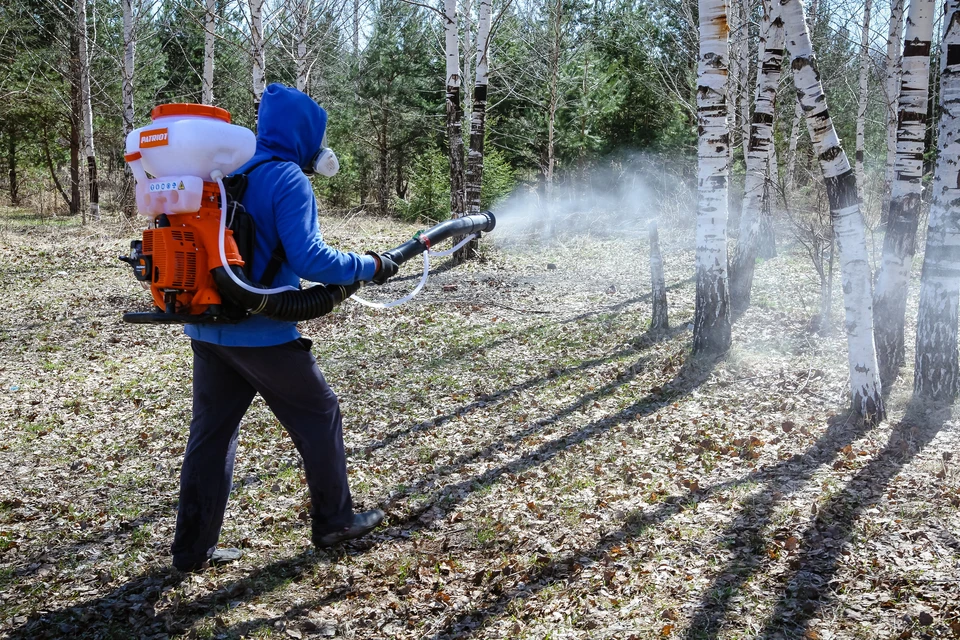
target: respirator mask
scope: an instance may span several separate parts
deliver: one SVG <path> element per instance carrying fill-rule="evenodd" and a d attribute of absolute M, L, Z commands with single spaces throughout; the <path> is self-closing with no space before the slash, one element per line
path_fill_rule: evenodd
<path fill-rule="evenodd" d="M 326 177 L 334 177 L 338 172 L 340 167 L 338 159 L 334 151 L 327 146 L 326 136 L 324 136 L 321 146 L 308 167 L 304 168 L 304 173 L 309 176 L 316 174 L 322 175 Z"/>

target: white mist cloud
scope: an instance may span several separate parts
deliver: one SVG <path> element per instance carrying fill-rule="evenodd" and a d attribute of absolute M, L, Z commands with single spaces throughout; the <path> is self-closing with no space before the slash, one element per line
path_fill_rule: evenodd
<path fill-rule="evenodd" d="M 543 190 L 527 186 L 520 187 L 501 204 L 493 208 L 497 218 L 497 231 L 490 237 L 499 244 L 511 244 L 516 242 L 549 244 L 560 237 L 587 234 L 600 237 L 630 237 L 645 236 L 647 223 L 652 217 L 683 216 L 691 212 L 685 210 L 693 200 L 690 191 L 680 178 L 651 157 L 637 155 L 626 161 L 591 170 L 587 175 L 574 176 L 554 186 L 553 199 L 548 203 Z"/>

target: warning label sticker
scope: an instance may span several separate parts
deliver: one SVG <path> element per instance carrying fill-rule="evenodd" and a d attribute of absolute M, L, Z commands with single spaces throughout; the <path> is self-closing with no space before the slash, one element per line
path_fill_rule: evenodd
<path fill-rule="evenodd" d="M 168 145 L 168 131 L 166 127 L 161 129 L 150 130 L 141 132 L 139 145 L 141 149 Z"/>

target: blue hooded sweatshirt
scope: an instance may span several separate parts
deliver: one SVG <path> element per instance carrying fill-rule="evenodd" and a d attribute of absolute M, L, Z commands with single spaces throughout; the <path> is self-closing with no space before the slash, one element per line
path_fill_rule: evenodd
<path fill-rule="evenodd" d="M 275 157 L 283 160 L 260 165 L 248 175 L 248 187 L 241 202 L 256 221 L 256 240 L 252 279 L 258 282 L 275 249 L 281 242 L 287 257 L 270 285 L 275 288 L 284 285 L 299 287 L 301 279 L 319 283 L 344 285 L 371 280 L 377 267 L 374 257 L 338 251 L 324 244 L 319 228 L 316 202 L 309 179 L 300 169 L 310 165 L 322 145 L 327 119 L 326 112 L 308 95 L 280 84 L 271 84 L 266 89 L 259 108 L 256 154 L 237 173 L 242 173 L 255 163 Z M 260 347 L 277 345 L 297 339 L 300 335 L 294 322 L 284 322 L 256 315 L 239 323 L 231 325 L 204 324 L 185 325 L 185 334 L 197 340 L 228 346 Z"/>

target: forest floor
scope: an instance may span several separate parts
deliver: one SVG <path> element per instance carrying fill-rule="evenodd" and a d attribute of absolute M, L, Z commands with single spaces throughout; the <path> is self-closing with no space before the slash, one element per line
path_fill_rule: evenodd
<path fill-rule="evenodd" d="M 0 212 L 0 578 L 0 638 L 807 638 L 960 638 L 960 432 L 953 417 L 906 406 L 912 373 L 908 367 L 890 397 L 890 419 L 871 429 L 846 416 L 846 354 L 838 290 L 833 337 L 821 337 L 809 329 L 819 290 L 809 263 L 785 241 L 780 256 L 758 266 L 753 307 L 735 325 L 732 351 L 719 361 L 690 357 L 694 297 L 692 229 L 661 230 L 674 331 L 651 335 L 645 240 L 565 236 L 548 243 L 491 235 L 479 260 L 451 269 L 443 260 L 422 296 L 392 311 L 371 311 L 352 303 L 301 328 L 342 403 L 352 490 L 357 507 L 387 511 L 386 523 L 367 538 L 330 551 L 309 545 L 308 498 L 298 457 L 283 429 L 259 399 L 246 416 L 221 544 L 246 550 L 238 563 L 186 576 L 169 568 L 180 464 L 190 417 L 191 350 L 179 327 L 124 325 L 122 311 L 148 308 L 147 296 L 117 257 L 139 233 L 131 227 L 58 225 L 7 209 Z M 327 242 L 346 249 L 386 248 L 412 235 L 413 227 L 372 219 L 324 220 Z M 407 266 L 402 280 L 365 294 L 384 300 L 412 287 L 418 267 Z"/>

